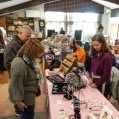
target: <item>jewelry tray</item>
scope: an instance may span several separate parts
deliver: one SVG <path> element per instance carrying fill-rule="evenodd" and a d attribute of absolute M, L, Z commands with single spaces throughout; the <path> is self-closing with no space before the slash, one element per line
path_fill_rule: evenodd
<path fill-rule="evenodd" d="M 50 76 L 46 76 L 47 79 L 53 83 L 58 83 L 65 82 L 65 79 L 58 75 L 54 75 Z"/>
<path fill-rule="evenodd" d="M 68 87 L 67 83 L 53 83 L 52 94 L 64 94 L 67 93 L 63 90 Z"/>

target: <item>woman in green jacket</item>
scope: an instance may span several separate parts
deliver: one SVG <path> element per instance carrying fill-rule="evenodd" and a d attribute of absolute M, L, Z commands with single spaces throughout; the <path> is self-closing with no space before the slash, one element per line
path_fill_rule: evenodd
<path fill-rule="evenodd" d="M 39 67 L 36 61 L 37 58 L 41 58 L 44 51 L 44 47 L 43 46 L 40 42 L 39 40 L 35 39 L 29 39 L 18 52 L 17 56 L 14 59 L 11 64 L 11 69 L 10 71 L 11 79 L 9 87 L 9 98 L 11 102 L 18 106 L 18 107 L 22 112 L 22 114 L 21 119 L 33 119 L 34 117 L 34 111 L 35 99 L 39 89 L 39 86 L 43 81 L 42 75 L 40 74 Z"/>

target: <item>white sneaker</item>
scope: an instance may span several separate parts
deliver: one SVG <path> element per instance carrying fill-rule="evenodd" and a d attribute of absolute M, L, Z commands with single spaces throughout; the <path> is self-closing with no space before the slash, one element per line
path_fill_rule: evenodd
<path fill-rule="evenodd" d="M 21 117 L 21 114 L 16 113 L 15 115 L 18 117 Z"/>

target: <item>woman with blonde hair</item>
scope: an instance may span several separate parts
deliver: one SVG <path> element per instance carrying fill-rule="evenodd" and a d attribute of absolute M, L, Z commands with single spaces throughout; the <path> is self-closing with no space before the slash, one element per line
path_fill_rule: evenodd
<path fill-rule="evenodd" d="M 40 42 L 39 40 L 35 39 L 29 39 L 18 52 L 16 57 L 13 60 L 11 64 L 11 68 L 10 73 L 11 79 L 9 87 L 9 98 L 11 102 L 15 105 L 17 105 L 20 110 L 22 111 L 21 115 L 21 119 L 33 119 L 34 117 L 34 110 L 35 100 L 36 96 L 40 95 L 39 85 L 37 84 L 41 84 L 43 81 L 42 75 L 40 74 L 39 67 L 36 61 L 36 59 L 41 58 L 44 51 L 44 47 L 43 46 Z"/>

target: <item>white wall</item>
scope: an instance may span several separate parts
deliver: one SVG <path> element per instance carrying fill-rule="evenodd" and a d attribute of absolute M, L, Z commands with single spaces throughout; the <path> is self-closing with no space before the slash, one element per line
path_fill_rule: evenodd
<path fill-rule="evenodd" d="M 111 24 L 115 23 L 119 24 L 119 17 L 112 17 L 111 20 L 110 24 L 111 22 Z"/>
<path fill-rule="evenodd" d="M 39 31 L 39 21 L 40 19 L 44 19 L 45 18 L 44 9 L 44 4 L 40 4 L 42 5 L 39 5 L 32 7 L 27 8 L 26 10 L 35 10 L 39 11 L 40 17 L 38 18 L 34 18 L 34 26 L 35 32 L 38 31 Z"/>
<path fill-rule="evenodd" d="M 20 10 L 18 11 L 13 13 L 13 16 L 15 17 L 19 16 L 17 17 L 21 16 L 19 17 L 25 17 L 25 10 Z"/>
<path fill-rule="evenodd" d="M 27 8 L 26 10 L 35 10 L 39 11 L 40 17 L 42 19 L 44 19 L 45 15 L 44 14 L 44 4 L 40 4 L 42 5 L 39 5 L 32 7 Z"/>
<path fill-rule="evenodd" d="M 118 38 L 119 40 L 119 17 L 111 17 L 110 24 L 110 29 L 111 33 L 110 31 L 111 37 L 111 38 L 113 41 L 113 42 Z"/>

